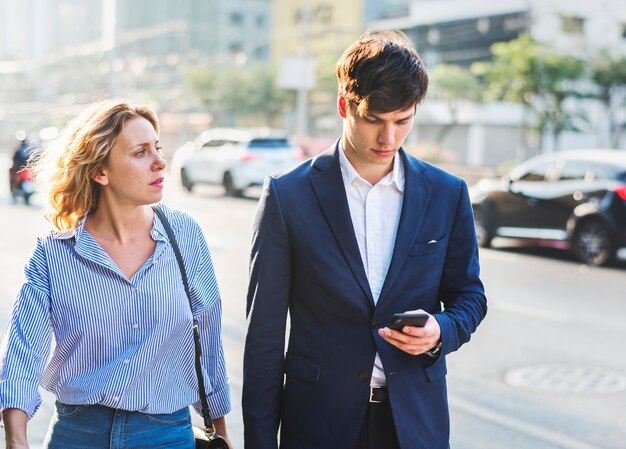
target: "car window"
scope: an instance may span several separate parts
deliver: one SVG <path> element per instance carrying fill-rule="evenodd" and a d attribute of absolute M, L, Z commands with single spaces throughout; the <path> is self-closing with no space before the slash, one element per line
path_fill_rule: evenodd
<path fill-rule="evenodd" d="M 226 145 L 230 145 L 238 143 L 237 141 L 228 139 L 212 139 L 202 144 L 202 149 L 212 149 L 221 147 Z"/>
<path fill-rule="evenodd" d="M 518 178 L 518 181 L 544 181 L 546 175 L 550 173 L 550 170 L 553 165 L 551 162 L 545 162 L 532 167 L 529 169 Z"/>
<path fill-rule="evenodd" d="M 248 148 L 256 150 L 262 150 L 283 149 L 289 146 L 288 140 L 284 138 L 257 138 L 251 140 L 248 144 Z"/>
<path fill-rule="evenodd" d="M 562 166 L 559 177 L 559 181 L 591 181 L 593 178 L 593 172 L 592 168 L 589 163 L 586 163 L 582 161 L 565 161 Z"/>
<path fill-rule="evenodd" d="M 216 148 L 220 146 L 224 145 L 224 141 L 220 139 L 213 139 L 215 140 L 210 140 L 204 143 L 202 146 L 203 149 L 207 149 Z"/>
<path fill-rule="evenodd" d="M 616 168 L 606 165 L 599 165 L 594 166 L 594 170 L 595 176 L 593 177 L 597 180 L 612 180 L 619 179 L 620 175 L 617 172 Z M 626 173 L 623 174 L 626 175 Z M 624 179 L 626 178 L 621 178 Z"/>

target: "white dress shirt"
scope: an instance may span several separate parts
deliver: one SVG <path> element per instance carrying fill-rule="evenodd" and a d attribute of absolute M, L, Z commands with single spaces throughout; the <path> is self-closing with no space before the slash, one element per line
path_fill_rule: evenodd
<path fill-rule="evenodd" d="M 373 186 L 359 175 L 347 158 L 344 151 L 342 142 L 341 149 L 339 153 L 340 165 L 351 217 L 358 246 L 370 288 L 373 296 L 374 304 L 377 303 L 393 255 L 398 225 L 402 208 L 404 187 L 404 171 L 399 155 L 394 156 L 393 170 Z M 373 388 L 387 385 L 381 359 L 377 353 L 374 365 L 370 384 Z"/>

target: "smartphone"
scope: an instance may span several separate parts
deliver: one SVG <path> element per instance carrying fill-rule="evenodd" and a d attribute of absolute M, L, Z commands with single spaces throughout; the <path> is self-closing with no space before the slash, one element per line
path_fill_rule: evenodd
<path fill-rule="evenodd" d="M 423 313 L 398 313 L 393 315 L 392 322 L 388 327 L 394 330 L 401 331 L 404 326 L 424 327 L 430 315 Z"/>

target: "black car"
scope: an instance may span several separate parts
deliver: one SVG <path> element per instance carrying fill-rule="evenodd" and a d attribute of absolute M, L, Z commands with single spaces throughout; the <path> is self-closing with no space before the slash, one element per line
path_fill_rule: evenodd
<path fill-rule="evenodd" d="M 581 262 L 591 265 L 602 265 L 614 259 L 618 248 L 626 246 L 626 150 L 571 150 L 540 155 L 530 159 L 518 166 L 500 180 L 482 180 L 470 189 L 477 235 L 480 246 L 488 247 L 494 237 L 522 239 L 533 244 L 571 249 Z"/>

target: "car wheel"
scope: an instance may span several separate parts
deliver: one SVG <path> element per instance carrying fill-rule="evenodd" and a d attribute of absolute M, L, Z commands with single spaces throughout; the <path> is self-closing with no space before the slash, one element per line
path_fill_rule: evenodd
<path fill-rule="evenodd" d="M 616 249 L 612 241 L 610 233 L 606 226 L 597 220 L 586 220 L 579 224 L 574 233 L 572 244 L 573 250 L 578 259 L 585 264 L 598 266 L 603 265 L 612 260 L 615 255 Z"/>
<path fill-rule="evenodd" d="M 486 212 L 481 208 L 478 207 L 473 210 L 474 216 L 474 222 L 477 241 L 480 247 L 490 247 L 493 236 L 492 228 L 488 217 Z"/>
<path fill-rule="evenodd" d="M 225 194 L 228 196 L 238 197 L 242 196 L 242 190 L 236 188 L 230 172 L 226 172 L 223 176 L 223 186 L 225 190 Z"/>
<path fill-rule="evenodd" d="M 193 184 L 190 180 L 186 171 L 184 168 L 181 168 L 180 177 L 181 175 L 181 183 L 184 188 L 189 192 L 191 192 L 193 188 Z"/>

